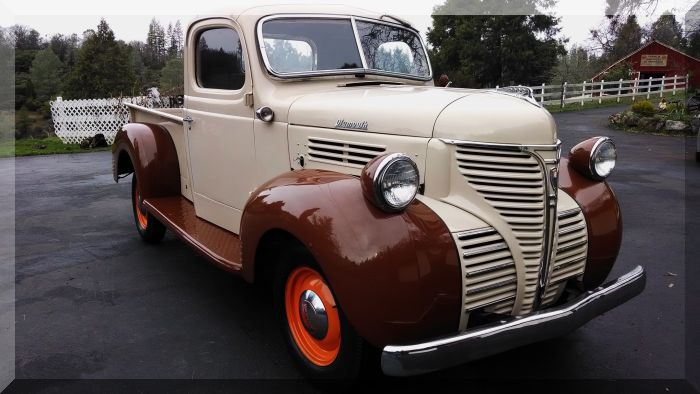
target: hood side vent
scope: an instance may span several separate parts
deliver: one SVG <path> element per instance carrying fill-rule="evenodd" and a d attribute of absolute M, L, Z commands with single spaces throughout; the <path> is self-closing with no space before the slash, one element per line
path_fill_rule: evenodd
<path fill-rule="evenodd" d="M 324 163 L 333 164 L 340 164 L 357 168 L 362 168 L 372 159 L 386 152 L 386 147 L 379 145 L 373 145 L 355 142 L 317 138 L 308 138 L 307 150 L 308 160 Z"/>

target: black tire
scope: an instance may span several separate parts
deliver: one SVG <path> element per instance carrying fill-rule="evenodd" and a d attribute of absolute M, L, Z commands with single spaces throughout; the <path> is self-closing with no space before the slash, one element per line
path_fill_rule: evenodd
<path fill-rule="evenodd" d="M 305 376 L 312 379 L 355 379 L 360 376 L 363 360 L 364 342 L 348 322 L 334 295 L 337 310 L 340 323 L 340 345 L 338 353 L 333 362 L 326 366 L 320 366 L 310 360 L 300 348 L 293 336 L 287 316 L 286 307 L 286 296 L 285 292 L 289 276 L 298 268 L 303 267 L 309 268 L 320 274 L 327 285 L 328 282 L 320 269 L 308 251 L 301 246 L 295 246 L 288 249 L 283 249 L 276 265 L 273 286 L 274 310 L 279 328 L 290 352 Z"/>
<path fill-rule="evenodd" d="M 144 210 L 141 210 L 141 216 L 137 211 L 139 203 L 136 201 L 140 198 L 137 193 L 138 183 L 136 175 L 135 173 L 132 177 L 132 191 L 131 195 L 132 205 L 132 210 L 136 228 L 143 241 L 154 244 L 159 242 L 163 239 L 166 230 L 165 226 L 152 215 Z M 143 220 L 145 217 L 145 224 Z"/>

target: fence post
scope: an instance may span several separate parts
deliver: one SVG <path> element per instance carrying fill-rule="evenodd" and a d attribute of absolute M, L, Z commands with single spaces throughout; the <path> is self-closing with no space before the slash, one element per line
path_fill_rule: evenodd
<path fill-rule="evenodd" d="M 545 83 L 542 83 L 541 94 L 540 100 L 540 104 L 543 105 L 545 92 Z"/>
<path fill-rule="evenodd" d="M 565 105 L 566 93 L 568 82 L 564 82 L 563 87 L 562 85 L 561 102 L 561 108 L 564 108 Z"/>
<path fill-rule="evenodd" d="M 677 84 L 677 75 L 678 74 L 674 75 L 673 88 L 673 96 L 677 95 L 676 94 Z"/>
<path fill-rule="evenodd" d="M 685 78 L 684 89 L 684 93 L 687 98 L 688 89 L 689 85 L 689 74 L 686 74 Z"/>
<path fill-rule="evenodd" d="M 581 104 L 581 106 L 584 106 L 585 99 L 586 81 L 583 81 L 582 86 Z"/>
<path fill-rule="evenodd" d="M 605 80 L 601 80 L 601 85 L 599 95 L 599 104 L 603 103 L 602 102 L 603 91 L 604 89 L 605 84 Z"/>
<path fill-rule="evenodd" d="M 639 80 L 638 77 L 634 79 L 633 88 L 633 92 L 632 101 L 635 102 L 636 100 L 636 96 L 638 92 L 638 84 Z"/>
<path fill-rule="evenodd" d="M 622 83 L 623 79 L 621 78 L 619 81 L 618 89 L 617 100 L 618 104 L 620 102 L 620 98 L 621 94 Z"/>
<path fill-rule="evenodd" d="M 647 100 L 651 99 L 650 98 L 650 94 L 652 82 L 652 77 L 649 77 L 648 81 L 647 92 Z"/>
<path fill-rule="evenodd" d="M 661 85 L 660 96 L 658 97 L 663 97 L 663 95 L 665 88 L 665 76 L 666 75 L 662 76 Z"/>

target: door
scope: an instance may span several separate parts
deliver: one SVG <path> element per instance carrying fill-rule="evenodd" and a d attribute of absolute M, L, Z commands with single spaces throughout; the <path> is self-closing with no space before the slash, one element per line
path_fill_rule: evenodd
<path fill-rule="evenodd" d="M 226 19 L 209 19 L 194 25 L 188 35 L 185 102 L 186 114 L 192 121 L 185 123 L 189 151 L 194 204 L 197 216 L 235 233 L 239 232 L 242 209 L 254 185 L 255 173 L 255 156 L 253 126 L 254 114 L 252 107 L 246 105 L 246 94 L 252 91 L 251 73 L 246 68 L 246 53 L 244 41 L 233 21 Z"/>

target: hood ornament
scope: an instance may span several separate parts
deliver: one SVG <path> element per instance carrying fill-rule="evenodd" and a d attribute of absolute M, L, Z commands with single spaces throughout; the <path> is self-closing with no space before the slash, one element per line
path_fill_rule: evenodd
<path fill-rule="evenodd" d="M 334 127 L 337 129 L 358 130 L 367 131 L 368 129 L 368 123 L 367 121 L 357 122 L 348 122 L 343 119 L 340 119 L 336 121 L 336 125 Z"/>

